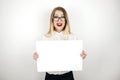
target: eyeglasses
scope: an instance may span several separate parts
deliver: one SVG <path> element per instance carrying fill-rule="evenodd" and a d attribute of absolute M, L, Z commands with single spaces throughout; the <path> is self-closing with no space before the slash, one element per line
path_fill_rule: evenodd
<path fill-rule="evenodd" d="M 61 21 L 65 21 L 65 17 L 63 16 L 61 17 L 55 16 L 52 18 L 56 21 L 59 21 L 60 18 Z"/>

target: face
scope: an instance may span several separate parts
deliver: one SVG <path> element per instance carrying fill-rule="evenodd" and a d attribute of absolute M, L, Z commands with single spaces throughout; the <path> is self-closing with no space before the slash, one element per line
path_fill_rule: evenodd
<path fill-rule="evenodd" d="M 55 29 L 57 32 L 61 32 L 63 29 L 65 25 L 65 18 L 63 12 L 59 10 L 56 10 L 54 15 L 53 18 L 53 22 Z"/>

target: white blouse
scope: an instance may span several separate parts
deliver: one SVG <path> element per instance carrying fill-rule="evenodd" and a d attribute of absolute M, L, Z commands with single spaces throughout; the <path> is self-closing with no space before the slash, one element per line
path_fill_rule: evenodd
<path fill-rule="evenodd" d="M 64 32 L 65 31 L 59 32 L 54 31 L 53 35 L 50 37 L 46 37 L 45 35 L 41 35 L 40 40 L 64 40 L 65 37 Z M 79 38 L 77 36 L 72 33 L 68 35 L 68 40 L 77 40 Z M 53 72 L 49 72 L 47 73 L 54 74 L 63 74 L 69 71 L 51 71 Z"/>

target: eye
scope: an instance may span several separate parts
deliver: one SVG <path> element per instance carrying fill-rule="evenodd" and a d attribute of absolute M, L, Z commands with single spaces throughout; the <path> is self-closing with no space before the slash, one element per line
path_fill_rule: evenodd
<path fill-rule="evenodd" d="M 61 16 L 61 18 L 66 18 L 63 16 Z"/>
<path fill-rule="evenodd" d="M 60 18 L 58 16 L 54 16 L 53 18 Z"/>

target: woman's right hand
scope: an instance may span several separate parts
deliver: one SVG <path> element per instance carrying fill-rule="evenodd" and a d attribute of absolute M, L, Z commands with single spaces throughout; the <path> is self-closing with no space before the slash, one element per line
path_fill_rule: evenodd
<path fill-rule="evenodd" d="M 37 52 L 36 51 L 33 55 L 33 59 L 36 60 L 40 57 L 39 56 Z"/>

